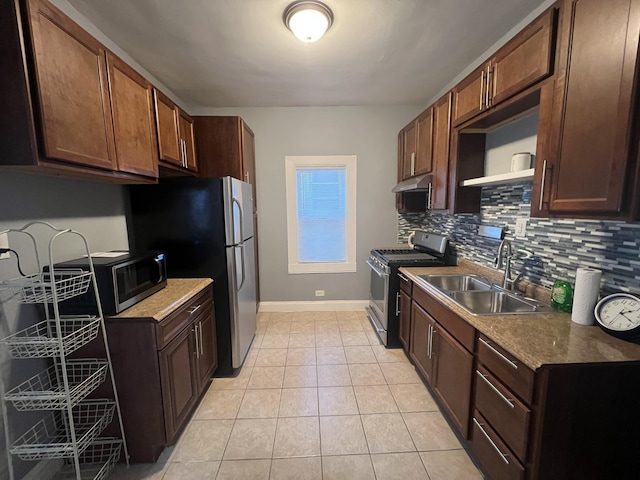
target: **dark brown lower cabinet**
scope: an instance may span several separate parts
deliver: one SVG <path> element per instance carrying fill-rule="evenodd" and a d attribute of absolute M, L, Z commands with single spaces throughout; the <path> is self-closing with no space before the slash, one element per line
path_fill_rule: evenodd
<path fill-rule="evenodd" d="M 436 326 L 432 341 L 433 348 L 435 352 L 435 379 L 434 390 L 450 414 L 452 419 L 462 434 L 466 439 L 468 431 L 469 412 L 471 399 L 471 389 L 473 362 L 473 355 L 466 350 L 454 337 L 449 334 L 440 326 Z"/>
<path fill-rule="evenodd" d="M 404 291 L 399 291 L 400 299 L 399 331 L 399 339 L 404 349 L 405 353 L 409 354 L 410 350 L 411 324 L 411 297 Z"/>
<path fill-rule="evenodd" d="M 197 293 L 161 320 L 142 316 L 127 316 L 127 311 L 106 321 L 109 344 L 122 412 L 126 439 L 132 463 L 154 463 L 165 448 L 173 444 L 191 416 L 217 365 L 216 334 L 212 289 L 210 285 Z M 151 299 L 171 288 L 171 284 L 150 298 Z"/>
<path fill-rule="evenodd" d="M 434 382 L 434 360 L 432 352 L 432 338 L 435 324 L 435 320 L 416 303 L 413 302 L 411 310 L 411 326 L 410 357 L 418 370 L 431 386 Z"/>
<path fill-rule="evenodd" d="M 410 356 L 419 372 L 430 385 L 438 398 L 463 436 L 467 438 L 471 395 L 471 389 L 473 362 L 473 355 L 449 333 L 419 304 L 413 301 L 411 312 L 411 325 Z"/>
<path fill-rule="evenodd" d="M 164 404 L 164 418 L 167 438 L 172 438 L 187 418 L 198 397 L 198 387 L 193 353 L 196 349 L 195 331 L 192 327 L 186 329 L 166 347 L 160 351 L 160 379 L 162 383 L 162 400 Z"/>

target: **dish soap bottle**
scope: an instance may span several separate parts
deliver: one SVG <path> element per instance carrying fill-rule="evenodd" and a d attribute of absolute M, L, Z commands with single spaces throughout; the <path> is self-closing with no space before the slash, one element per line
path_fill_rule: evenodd
<path fill-rule="evenodd" d="M 556 280 L 553 285 L 551 299 L 551 306 L 558 311 L 563 312 L 570 313 L 572 308 L 573 298 L 573 290 L 571 285 L 569 282 L 561 280 Z"/>

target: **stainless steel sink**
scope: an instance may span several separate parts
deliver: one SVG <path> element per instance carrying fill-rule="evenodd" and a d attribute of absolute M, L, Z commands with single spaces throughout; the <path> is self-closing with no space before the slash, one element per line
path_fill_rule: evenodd
<path fill-rule="evenodd" d="M 435 287 L 446 292 L 457 291 L 474 291 L 491 290 L 491 283 L 483 277 L 475 275 L 465 275 L 447 274 L 445 275 L 419 275 L 420 278 L 426 281 Z"/>
<path fill-rule="evenodd" d="M 483 315 L 527 314 L 553 312 L 551 308 L 537 301 L 523 298 L 508 292 L 496 290 L 488 291 L 454 291 L 449 293 L 452 299 L 472 314 Z"/>

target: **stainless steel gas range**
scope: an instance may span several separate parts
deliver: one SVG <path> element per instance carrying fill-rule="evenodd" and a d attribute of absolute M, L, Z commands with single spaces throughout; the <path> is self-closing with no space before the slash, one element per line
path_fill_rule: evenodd
<path fill-rule="evenodd" d="M 369 304 L 366 308 L 369 319 L 382 343 L 388 347 L 400 347 L 398 335 L 400 299 L 400 285 L 398 269 L 402 267 L 414 267 L 455 265 L 455 260 L 448 247 L 447 237 L 430 232 L 416 231 L 414 239 L 413 248 L 373 249 L 367 263 L 371 269 L 371 279 Z"/>

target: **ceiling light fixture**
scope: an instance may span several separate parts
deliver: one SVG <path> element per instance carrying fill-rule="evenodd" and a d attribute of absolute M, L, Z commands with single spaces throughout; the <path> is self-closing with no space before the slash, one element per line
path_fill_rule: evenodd
<path fill-rule="evenodd" d="M 333 22 L 333 14 L 330 8 L 322 2 L 302 0 L 291 3 L 285 10 L 283 16 L 283 20 L 288 29 L 290 29 L 295 36 L 302 41 L 308 43 L 314 42 L 321 38 L 324 34 L 331 26 Z"/>

